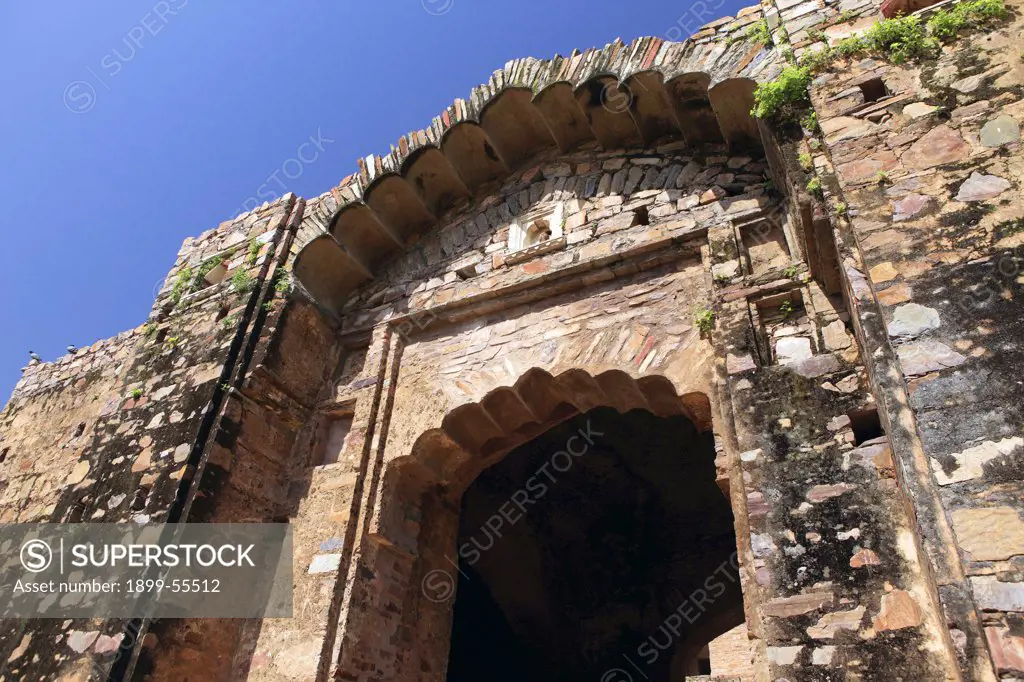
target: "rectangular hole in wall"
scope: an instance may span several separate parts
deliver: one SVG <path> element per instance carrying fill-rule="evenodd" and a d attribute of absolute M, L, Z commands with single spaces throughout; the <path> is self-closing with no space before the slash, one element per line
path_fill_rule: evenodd
<path fill-rule="evenodd" d="M 800 290 L 793 289 L 786 292 L 763 298 L 754 302 L 754 312 L 757 322 L 757 335 L 763 361 L 767 364 L 789 364 L 808 359 L 814 355 L 814 331 L 809 317 L 806 312 Z"/>
<path fill-rule="evenodd" d="M 872 103 L 877 102 L 889 96 L 889 91 L 884 82 L 881 78 L 873 78 L 863 82 L 858 85 L 863 95 L 864 103 Z"/>
<path fill-rule="evenodd" d="M 353 422 L 353 415 L 350 411 L 346 413 L 327 414 L 322 417 L 312 463 L 313 466 L 323 466 L 338 463 L 344 455 Z"/>
<path fill-rule="evenodd" d="M 744 256 L 747 262 L 748 271 L 753 275 L 757 275 L 774 270 L 787 268 L 791 263 L 791 256 L 781 223 L 771 220 L 759 220 L 740 227 Z"/>
<path fill-rule="evenodd" d="M 865 409 L 853 410 L 847 413 L 849 419 L 853 430 L 855 445 L 858 446 L 866 442 L 886 435 L 880 420 L 880 417 L 876 408 L 867 408 Z"/>

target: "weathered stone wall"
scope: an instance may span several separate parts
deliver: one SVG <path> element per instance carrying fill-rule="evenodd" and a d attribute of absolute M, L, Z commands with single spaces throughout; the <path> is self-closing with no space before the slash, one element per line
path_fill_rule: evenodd
<path fill-rule="evenodd" d="M 209 457 L 209 439 L 219 406 L 238 363 L 246 333 L 269 283 L 261 275 L 285 228 L 295 198 L 291 197 L 185 243 L 145 326 L 125 337 L 102 343 L 52 365 L 30 367 L 11 404 L 4 411 L 4 441 L 12 444 L 12 465 L 29 473 L 26 460 L 39 466 L 37 481 L 13 478 L 26 492 L 3 511 L 17 510 L 19 520 L 62 522 L 162 522 L 188 518 L 188 510 L 202 495 L 195 484 Z M 93 622 L 43 620 L 6 623 L 0 653 L 14 679 L 53 679 L 84 680 L 114 666 L 126 666 L 141 633 L 138 625 L 115 621 Z M 57 447 L 47 452 L 36 450 L 54 439 L 53 425 L 65 419 L 52 413 L 67 406 L 68 416 L 84 427 L 74 442 L 59 434 Z M 217 284 L 193 283 L 196 270 L 213 256 L 223 259 L 227 275 Z M 41 411 L 48 419 L 25 424 L 20 417 L 26 410 Z M 24 457 L 15 453 L 15 444 L 25 448 Z M 68 383 L 79 394 L 60 389 Z M 75 377 L 79 364 L 85 373 Z"/>
<path fill-rule="evenodd" d="M 991 679 L 991 665 L 1004 678 L 1024 674 L 1024 640 L 1020 632 L 1024 584 L 1019 567 L 1024 554 L 1024 493 L 1022 469 L 1024 422 L 1019 395 L 1021 271 L 1024 264 L 1024 222 L 1020 131 L 1024 116 L 1024 65 L 1019 54 L 1024 34 L 1018 3 L 1008 3 L 1015 15 L 1002 29 L 983 35 L 962 36 L 933 61 L 918 65 L 897 65 L 870 59 L 840 64 L 816 81 L 813 93 L 826 144 L 813 164 L 831 188 L 829 203 L 844 202 L 852 218 L 839 221 L 845 268 L 871 362 L 868 367 L 889 424 L 904 432 L 896 449 L 904 473 L 902 483 L 917 516 L 918 531 L 949 622 L 951 639 L 970 679 Z"/>
<path fill-rule="evenodd" d="M 870 59 L 838 64 L 811 87 L 822 136 L 800 140 L 746 116 L 753 82 L 775 74 L 784 58 L 739 36 L 763 16 L 776 40 L 802 53 L 874 24 L 880 16 L 872 0 L 771 3 L 710 24 L 684 44 L 647 39 L 545 62 L 519 60 L 386 157 L 373 157 L 331 192 L 307 203 L 290 195 L 185 243 L 146 325 L 54 363 L 29 367 L 0 419 L 0 521 L 289 521 L 295 529 L 295 619 L 262 621 L 19 622 L 0 628 L 1 679 L 97 679 L 113 667 L 113 679 L 247 679 L 442 680 L 449 649 L 451 602 L 428 599 L 421 586 L 456 540 L 459 496 L 483 468 L 570 416 L 600 407 L 684 416 L 717 443 L 717 483 L 732 503 L 746 622 L 701 622 L 679 648 L 688 657 L 712 640 L 713 675 L 765 680 L 883 679 L 990 680 L 1024 676 L 1023 416 L 1018 397 L 1024 224 L 1020 130 L 1024 84 L 1020 6 L 1004 30 L 960 39 L 932 63 L 901 65 Z M 824 200 L 803 189 L 812 174 L 823 179 Z"/>
<path fill-rule="evenodd" d="M 33 363 L 26 368 L 8 404 L 0 415 L 0 467 L 3 495 L 0 499 L 0 521 L 7 523 L 49 520 L 65 487 L 76 484 L 80 473 L 71 473 L 83 452 L 91 443 L 96 422 L 119 406 L 122 374 L 142 333 L 137 329 L 94 344 L 52 363 Z"/>

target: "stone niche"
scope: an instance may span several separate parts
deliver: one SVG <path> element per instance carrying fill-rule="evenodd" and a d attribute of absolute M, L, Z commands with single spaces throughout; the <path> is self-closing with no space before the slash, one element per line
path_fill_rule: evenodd
<path fill-rule="evenodd" d="M 554 251 L 565 246 L 563 204 L 559 203 L 535 206 L 519 215 L 509 226 L 507 263 L 517 263 L 542 254 Z"/>

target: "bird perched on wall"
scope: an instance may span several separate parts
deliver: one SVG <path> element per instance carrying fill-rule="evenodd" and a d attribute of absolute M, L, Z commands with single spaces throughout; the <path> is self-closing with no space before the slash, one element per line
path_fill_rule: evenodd
<path fill-rule="evenodd" d="M 72 354 L 77 353 L 78 349 L 75 345 L 71 344 L 69 344 L 66 348 L 67 352 Z"/>
<path fill-rule="evenodd" d="M 38 362 L 42 362 L 42 358 L 37 354 L 33 351 L 30 350 L 29 353 L 31 360 Z"/>

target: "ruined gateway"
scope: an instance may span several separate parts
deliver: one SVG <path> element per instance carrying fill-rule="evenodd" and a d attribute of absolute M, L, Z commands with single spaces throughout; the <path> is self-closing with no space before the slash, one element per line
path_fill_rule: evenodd
<path fill-rule="evenodd" d="M 7 621 L 0 631 L 2 680 L 517 680 L 1024 680 L 1024 413 L 1021 390 L 1024 263 L 1024 162 L 1019 134 L 1024 115 L 1024 26 L 1018 1 L 997 30 L 963 34 L 933 59 L 901 64 L 874 58 L 848 59 L 815 78 L 810 93 L 821 131 L 807 134 L 750 117 L 754 86 L 777 77 L 785 52 L 753 41 L 747 28 L 761 21 L 799 54 L 879 22 L 877 4 L 765 1 L 675 43 L 648 38 L 547 61 L 517 60 L 389 153 L 360 161 L 358 172 L 313 200 L 290 195 L 185 241 L 146 324 L 51 363 L 29 365 L 0 419 L 0 522 L 287 521 L 295 530 L 295 618 L 277 620 Z"/>

